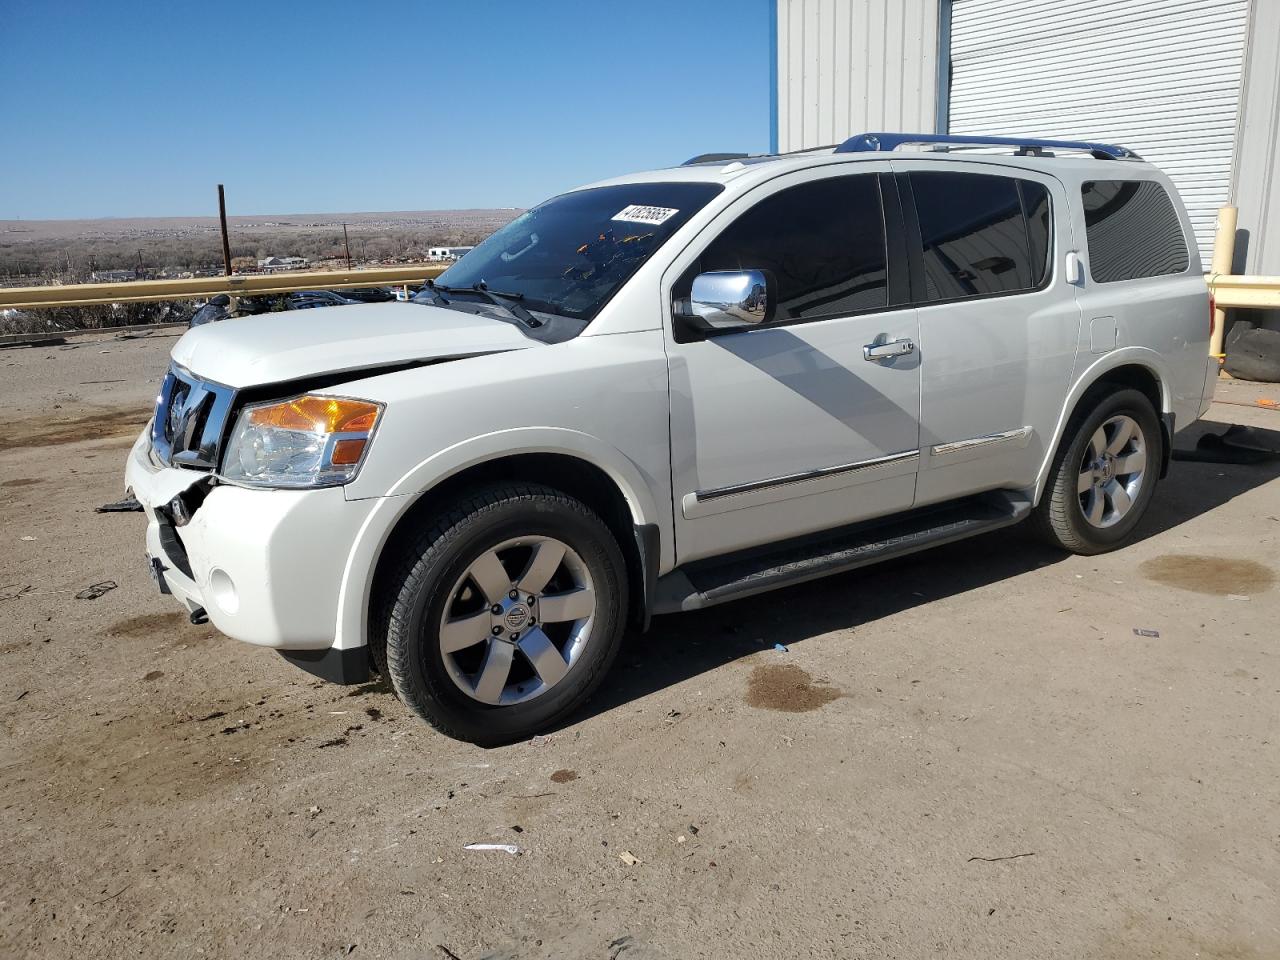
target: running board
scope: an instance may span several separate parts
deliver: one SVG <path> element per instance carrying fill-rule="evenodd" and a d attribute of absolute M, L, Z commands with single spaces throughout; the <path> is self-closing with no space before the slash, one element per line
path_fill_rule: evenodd
<path fill-rule="evenodd" d="M 984 494 L 763 547 L 699 561 L 674 570 L 658 579 L 653 595 L 652 613 L 659 614 L 693 610 L 876 563 L 1013 525 L 1030 515 L 1031 503 L 1007 492 Z"/>

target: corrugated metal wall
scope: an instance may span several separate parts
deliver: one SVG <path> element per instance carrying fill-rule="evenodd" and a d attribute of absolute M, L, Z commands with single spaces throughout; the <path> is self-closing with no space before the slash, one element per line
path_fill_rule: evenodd
<path fill-rule="evenodd" d="M 1246 232 L 1237 245 L 1237 271 L 1265 275 L 1280 275 L 1280 154 L 1280 0 L 1254 0 L 1237 140 L 1237 152 L 1232 181 L 1231 202 L 1239 207 L 1238 228 Z"/>
<path fill-rule="evenodd" d="M 1238 273 L 1273 276 L 1280 275 L 1280 161 L 1280 0 L 1254 0 L 1252 8 L 1231 192 L 1231 201 L 1239 210 L 1234 269 Z M 1239 318 L 1280 330 L 1280 311 L 1232 311 Z"/>
<path fill-rule="evenodd" d="M 937 88 L 938 0 L 777 0 L 777 149 L 786 151 L 837 143 L 854 134 L 866 131 L 934 131 Z"/>
<path fill-rule="evenodd" d="M 949 130 L 954 133 L 993 133 L 1097 140 L 1124 144 L 1159 166 L 1173 179 L 1187 207 L 1206 262 L 1210 252 L 1217 210 L 1229 196 L 1249 0 L 953 0 L 951 26 L 951 84 Z"/>

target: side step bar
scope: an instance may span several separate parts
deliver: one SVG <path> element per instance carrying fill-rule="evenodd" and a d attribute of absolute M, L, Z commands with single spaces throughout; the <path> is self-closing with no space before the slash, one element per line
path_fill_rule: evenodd
<path fill-rule="evenodd" d="M 906 513 L 725 556 L 698 561 L 659 577 L 653 594 L 652 613 L 659 614 L 693 610 L 841 572 L 1010 526 L 1029 516 L 1031 503 L 1003 491 L 975 496 Z"/>

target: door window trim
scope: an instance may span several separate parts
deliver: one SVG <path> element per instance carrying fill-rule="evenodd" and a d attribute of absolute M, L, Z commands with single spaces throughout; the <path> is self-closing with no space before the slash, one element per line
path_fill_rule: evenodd
<path fill-rule="evenodd" d="M 911 306 L 911 287 L 906 268 L 909 245 L 905 230 L 902 203 L 893 173 L 887 170 L 865 171 L 842 171 L 830 177 L 819 177 L 785 185 L 760 197 L 735 214 L 731 220 L 704 241 L 699 237 L 693 242 L 700 243 L 698 253 L 673 284 L 665 308 L 670 319 L 673 338 L 676 343 L 684 344 L 759 330 L 846 319 L 889 312 Z M 876 178 L 881 208 L 886 270 L 886 304 L 859 310 L 776 320 L 746 328 L 721 330 L 696 330 L 683 323 L 673 308 L 675 300 L 688 295 L 686 289 L 700 270 L 701 256 L 716 240 L 758 205 L 788 190 L 836 179 L 857 176 Z"/>
<path fill-rule="evenodd" d="M 970 172 L 950 167 L 934 171 L 916 169 L 895 171 L 893 175 L 902 201 L 902 211 L 907 242 L 908 272 L 913 293 L 909 306 L 923 308 L 1034 294 L 1047 290 L 1054 284 L 1058 270 L 1059 230 L 1057 220 L 1057 205 L 1050 185 L 1034 178 L 1017 176 L 1006 168 L 1004 173 L 982 172 Z M 909 178 L 912 173 L 943 173 L 964 176 L 996 176 L 1015 181 L 1028 181 L 1044 187 L 1049 203 L 1051 234 L 1046 255 L 1046 267 L 1043 278 L 1037 286 L 1015 290 L 1006 290 L 939 299 L 928 299 L 925 278 L 923 241 L 914 194 Z M 1019 187 L 1019 205 L 1022 211 L 1024 230 L 1028 228 L 1025 201 Z M 1027 242 L 1030 249 L 1030 237 L 1028 233 Z"/>

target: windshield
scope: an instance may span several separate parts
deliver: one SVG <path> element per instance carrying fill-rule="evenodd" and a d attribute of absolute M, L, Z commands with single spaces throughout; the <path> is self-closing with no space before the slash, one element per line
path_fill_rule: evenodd
<path fill-rule="evenodd" d="M 525 307 L 590 321 L 626 280 L 684 223 L 723 188 L 716 183 L 639 183 L 587 189 L 558 196 L 528 211 L 481 243 L 437 278 L 441 287 L 463 289 L 483 282 L 492 291 L 522 296 Z M 417 296 L 430 299 L 426 291 Z"/>

